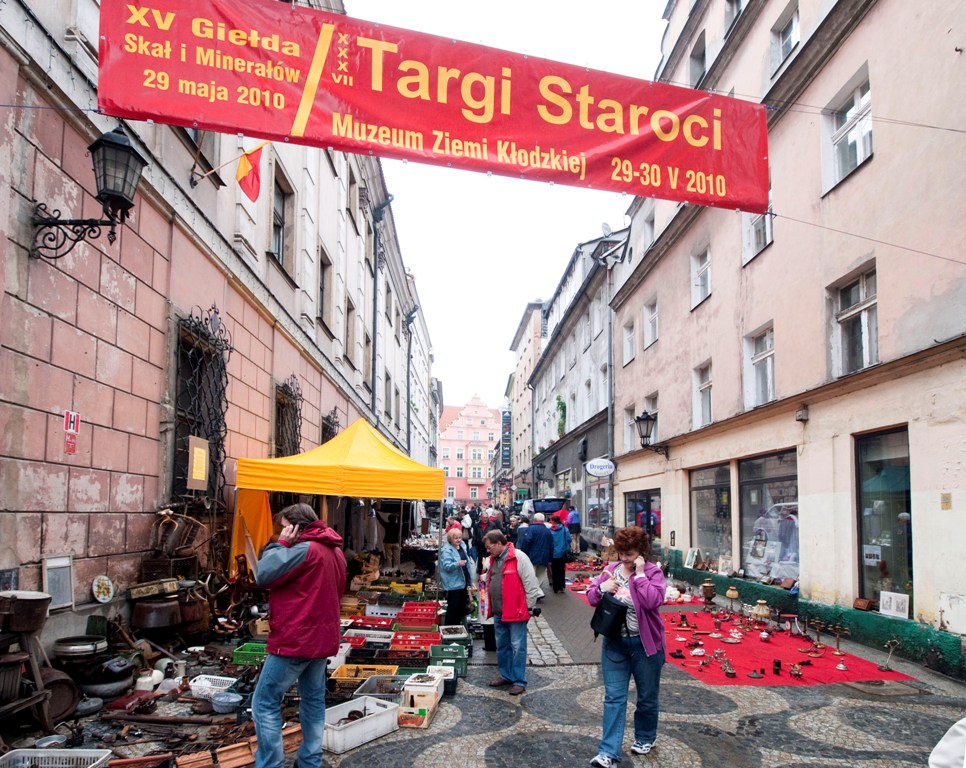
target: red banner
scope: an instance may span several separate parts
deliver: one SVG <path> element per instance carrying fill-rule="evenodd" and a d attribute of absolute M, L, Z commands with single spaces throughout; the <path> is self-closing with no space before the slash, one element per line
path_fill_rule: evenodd
<path fill-rule="evenodd" d="M 763 107 L 736 99 L 598 71 L 372 23 L 270 0 L 101 0 L 99 107 L 106 114 L 234 133 L 530 179 L 763 213 L 768 203 L 767 130 Z"/>

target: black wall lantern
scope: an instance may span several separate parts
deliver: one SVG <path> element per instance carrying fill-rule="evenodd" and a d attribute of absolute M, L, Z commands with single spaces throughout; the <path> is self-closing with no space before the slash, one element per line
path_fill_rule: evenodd
<path fill-rule="evenodd" d="M 547 466 L 542 462 L 534 466 L 535 472 L 535 476 L 538 481 L 544 479 L 544 472 Z"/>
<path fill-rule="evenodd" d="M 651 437 L 657 421 L 657 416 L 649 413 L 646 410 L 640 415 L 634 418 L 641 442 L 641 448 L 661 454 L 667 459 L 669 451 L 667 445 L 650 445 Z"/>
<path fill-rule="evenodd" d="M 104 134 L 89 146 L 97 190 L 96 199 L 102 203 L 105 219 L 60 219 L 60 210 L 49 210 L 45 203 L 37 203 L 32 219 L 35 230 L 31 256 L 37 258 L 58 259 L 70 253 L 80 240 L 99 238 L 102 227 L 109 226 L 108 240 L 112 245 L 116 239 L 116 225 L 126 220 L 128 212 L 134 203 L 134 197 L 143 169 L 148 163 L 137 151 L 120 127 Z"/>

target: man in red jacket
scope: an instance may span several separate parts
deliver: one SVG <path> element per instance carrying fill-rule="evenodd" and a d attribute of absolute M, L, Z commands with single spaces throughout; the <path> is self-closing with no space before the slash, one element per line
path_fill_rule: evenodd
<path fill-rule="evenodd" d="M 508 691 L 509 695 L 520 695 L 526 690 L 527 638 L 527 624 L 537 600 L 542 594 L 532 564 L 526 554 L 509 544 L 501 531 L 495 530 L 487 533 L 483 538 L 485 548 L 490 558 L 489 574 L 486 580 L 488 616 L 493 616 L 499 676 L 489 683 L 491 687 L 509 686 Z"/>
<path fill-rule="evenodd" d="M 302 742 L 297 755 L 299 768 L 321 768 L 325 712 L 327 658 L 337 652 L 341 633 L 340 602 L 346 579 L 346 563 L 339 534 L 321 521 L 307 504 L 295 504 L 282 510 L 275 518 L 282 528 L 277 542 L 266 545 L 256 566 L 256 583 L 269 590 L 269 636 L 266 656 L 251 704 L 258 745 L 255 757 L 255 768 L 283 768 L 281 702 L 292 684 L 298 680 Z"/>

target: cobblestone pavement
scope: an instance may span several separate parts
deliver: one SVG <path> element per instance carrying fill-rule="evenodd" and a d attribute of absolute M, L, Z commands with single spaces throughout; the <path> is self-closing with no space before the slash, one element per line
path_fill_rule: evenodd
<path fill-rule="evenodd" d="M 708 686 L 669 664 L 665 666 L 661 692 L 661 719 L 657 744 L 649 756 L 631 756 L 625 739 L 624 765 L 751 768 L 841 766 L 876 768 L 925 765 L 930 751 L 952 723 L 966 715 L 966 685 L 917 666 L 893 660 L 893 666 L 918 679 L 909 683 L 893 682 L 878 686 L 844 684 L 803 687 Z M 382 766 L 497 768 L 516 766 L 586 766 L 597 752 L 603 696 L 596 645 L 586 627 L 591 612 L 582 602 L 570 595 L 547 596 L 542 617 L 532 621 L 529 630 L 530 679 L 526 693 L 516 698 L 486 685 L 495 672 L 495 653 L 486 652 L 478 639 L 466 678 L 459 681 L 457 695 L 444 699 L 429 729 L 401 729 L 341 755 L 326 753 L 326 765 L 347 768 Z M 847 651 L 880 661 L 886 656 L 852 643 Z M 628 739 L 633 737 L 633 705 L 628 711 Z"/>

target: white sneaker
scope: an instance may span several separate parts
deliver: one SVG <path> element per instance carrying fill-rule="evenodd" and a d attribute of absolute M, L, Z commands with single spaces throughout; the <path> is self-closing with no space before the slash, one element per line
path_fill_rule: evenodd
<path fill-rule="evenodd" d="M 617 761 L 607 755 L 599 754 L 591 760 L 591 766 L 598 768 L 613 768 L 617 765 Z"/>
<path fill-rule="evenodd" d="M 639 741 L 635 741 L 630 750 L 635 754 L 641 755 L 648 754 L 652 749 L 654 745 L 653 743 Z"/>

